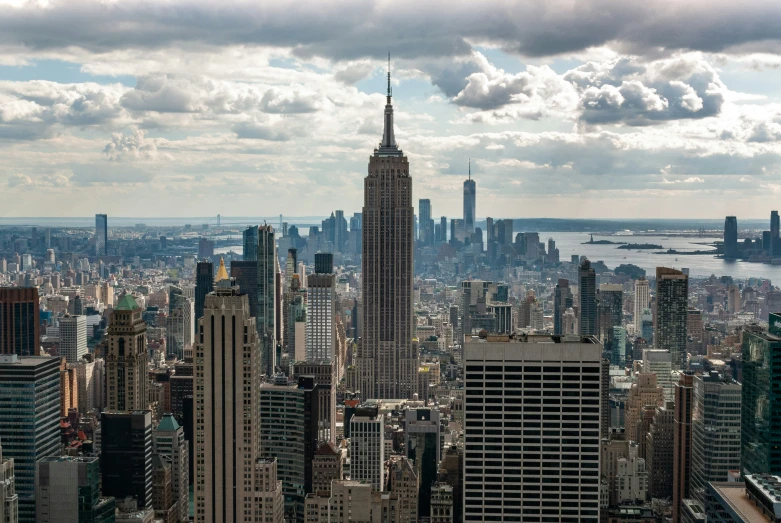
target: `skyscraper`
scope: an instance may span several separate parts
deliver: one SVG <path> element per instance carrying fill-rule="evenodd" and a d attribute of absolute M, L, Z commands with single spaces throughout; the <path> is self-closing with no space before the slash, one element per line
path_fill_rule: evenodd
<path fill-rule="evenodd" d="M 770 313 L 767 331 L 758 326 L 746 326 L 743 331 L 742 350 L 742 363 L 743 373 L 742 380 L 741 435 L 742 449 L 741 466 L 743 474 L 766 474 L 781 475 L 781 396 L 778 392 L 781 387 L 781 314 Z"/>
<path fill-rule="evenodd" d="M 348 421 L 350 430 L 351 478 L 371 485 L 373 490 L 383 491 L 385 475 L 384 465 L 385 461 L 384 452 L 384 427 L 383 416 L 379 414 L 377 407 L 358 407 Z"/>
<path fill-rule="evenodd" d="M 255 463 L 259 453 L 261 358 L 255 320 L 250 314 L 249 299 L 234 286 L 236 282 L 219 275 L 213 292 L 205 297 L 204 316 L 200 321 L 195 349 L 195 502 L 195 519 L 196 523 L 253 520 L 253 480 Z"/>
<path fill-rule="evenodd" d="M 431 201 L 430 199 L 419 199 L 419 214 L 420 218 L 419 225 L 419 240 L 424 245 L 430 245 L 434 243 L 433 232 L 433 225 Z"/>
<path fill-rule="evenodd" d="M 724 379 L 714 371 L 709 375 L 696 375 L 693 380 L 692 419 L 692 438 L 690 476 L 690 493 L 692 498 L 704 505 L 709 482 L 722 481 L 728 477 L 729 472 L 739 470 L 741 465 L 741 431 L 740 427 L 741 409 L 741 385 L 730 379 Z"/>
<path fill-rule="evenodd" d="M 466 237 L 470 237 L 474 233 L 476 212 L 476 185 L 475 181 L 471 179 L 471 160 L 470 158 L 469 165 L 468 179 L 464 181 L 463 188 L 463 210 L 464 232 Z"/>
<path fill-rule="evenodd" d="M 642 332 L 643 311 L 649 306 L 650 298 L 650 292 L 648 280 L 644 277 L 640 277 L 635 283 L 634 310 L 633 317 L 633 321 L 637 334 Z"/>
<path fill-rule="evenodd" d="M 528 517 L 533 521 L 599 521 L 601 395 L 607 393 L 602 382 L 602 345 L 593 337 L 575 337 L 557 338 L 540 335 L 497 341 L 467 341 L 464 350 L 466 419 L 464 429 L 465 444 L 464 461 L 464 521 L 516 521 Z"/>
<path fill-rule="evenodd" d="M 0 288 L 0 354 L 16 354 L 20 356 L 31 356 L 40 354 L 40 318 L 38 289 L 34 287 L 19 287 L 15 288 Z"/>
<path fill-rule="evenodd" d="M 584 259 L 579 268 L 579 285 L 580 311 L 579 332 L 581 336 L 597 335 L 597 312 L 596 289 L 596 274 L 588 259 Z"/>
<path fill-rule="evenodd" d="M 559 335 L 564 333 L 562 324 L 562 320 L 565 312 L 570 308 L 573 307 L 573 296 L 569 286 L 569 281 L 566 279 L 560 278 L 555 288 L 554 295 L 554 334 Z"/>
<path fill-rule="evenodd" d="M 106 411 L 101 414 L 101 453 L 100 460 L 103 494 L 121 500 L 127 497 L 135 497 L 139 508 L 152 508 L 152 457 L 153 453 L 152 432 L 152 412 L 148 410 L 129 412 L 118 412 Z"/>
<path fill-rule="evenodd" d="M 108 229 L 107 222 L 107 214 L 96 214 L 95 217 L 96 222 L 95 243 L 95 250 L 96 256 L 107 256 L 107 233 Z"/>
<path fill-rule="evenodd" d="M 48 456 L 36 463 L 36 523 L 80 522 L 89 523 L 107 523 L 115 521 L 115 499 L 101 497 L 100 488 L 100 471 L 99 458 L 95 456 L 74 457 L 66 456 Z"/>
<path fill-rule="evenodd" d="M 108 343 L 106 358 L 106 381 L 107 409 L 114 411 L 134 411 L 148 409 L 147 388 L 147 375 L 146 324 L 142 317 L 142 310 L 130 294 L 125 294 L 112 313 L 111 320 L 107 333 Z"/>
<path fill-rule="evenodd" d="M 209 261 L 199 261 L 196 266 L 195 308 L 194 321 L 197 326 L 197 321 L 203 316 L 204 302 L 206 295 L 212 292 L 214 279 L 213 264 Z M 224 262 L 221 258 L 220 265 L 224 267 Z"/>
<path fill-rule="evenodd" d="M 654 340 L 656 348 L 668 350 L 671 354 L 674 369 L 683 369 L 686 365 L 687 322 L 688 312 L 688 276 L 682 272 L 671 268 L 657 267 L 656 271 L 657 289 L 656 297 L 657 319 Z"/>
<path fill-rule="evenodd" d="M 724 258 L 733 259 L 737 258 L 739 254 L 738 247 L 738 231 L 737 218 L 734 216 L 728 216 L 725 218 L 724 233 Z"/>
<path fill-rule="evenodd" d="M 60 359 L 45 357 L 21 357 L 12 354 L 0 356 L 0 438 L 4 458 L 14 458 L 16 490 L 18 495 L 19 523 L 32 523 L 36 521 L 35 510 L 35 462 L 47 456 L 60 455 Z"/>
<path fill-rule="evenodd" d="M 770 224 L 770 232 L 771 256 L 777 256 L 781 250 L 781 246 L 779 245 L 781 239 L 779 236 L 779 228 L 780 224 L 778 211 L 774 210 L 775 211 L 771 211 Z"/>
<path fill-rule="evenodd" d="M 59 353 L 61 357 L 65 357 L 68 364 L 77 364 L 88 351 L 87 342 L 87 333 L 86 316 L 72 316 L 66 314 L 60 322 L 60 344 Z"/>
<path fill-rule="evenodd" d="M 162 460 L 170 465 L 172 480 L 172 496 L 176 505 L 177 522 L 188 522 L 189 508 L 189 443 L 185 438 L 184 431 L 171 413 L 166 413 L 152 434 L 154 453 L 158 455 Z"/>
<path fill-rule="evenodd" d="M 681 501 L 690 497 L 691 438 L 692 403 L 693 389 L 693 374 L 687 372 L 680 375 L 678 383 L 674 384 L 674 402 L 675 406 L 674 419 L 673 464 L 673 484 L 672 488 L 673 508 L 673 523 L 680 523 Z"/>
<path fill-rule="evenodd" d="M 261 369 L 267 378 L 273 375 L 276 367 L 276 349 L 277 339 L 276 334 L 277 312 L 277 258 L 274 228 L 269 225 L 258 226 L 257 261 L 257 309 L 256 326 L 260 341 L 262 358 Z"/>
<path fill-rule="evenodd" d="M 253 261 L 257 260 L 258 236 L 258 226 L 251 226 L 242 232 L 243 240 L 243 261 Z"/>
<path fill-rule="evenodd" d="M 357 360 L 357 372 L 359 387 L 364 398 L 409 398 L 416 392 L 419 361 L 417 351 L 413 344 L 413 260 L 414 244 L 412 194 L 412 180 L 409 174 L 409 162 L 395 142 L 389 70 L 387 100 L 384 117 L 384 131 L 382 141 L 370 159 L 365 184 L 363 215 L 362 295 L 363 317 L 362 337 Z"/>
<path fill-rule="evenodd" d="M 169 313 L 166 323 L 167 330 L 166 347 L 168 357 L 175 357 L 180 360 L 184 358 L 184 348 L 192 345 L 194 338 L 195 316 L 195 308 L 193 300 L 185 295 L 182 288 L 172 285 L 169 289 Z"/>
<path fill-rule="evenodd" d="M 336 292 L 336 276 L 332 273 L 316 272 L 307 276 L 306 333 L 305 353 L 306 361 L 312 362 L 317 361 L 332 361 L 336 354 L 336 311 L 338 298 Z M 324 270 L 328 267 L 319 267 Z"/>

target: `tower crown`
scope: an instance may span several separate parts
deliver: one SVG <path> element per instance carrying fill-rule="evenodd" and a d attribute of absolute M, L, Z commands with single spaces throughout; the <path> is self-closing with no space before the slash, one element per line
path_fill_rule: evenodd
<path fill-rule="evenodd" d="M 391 82 L 390 59 L 390 53 L 388 56 L 387 88 L 386 103 L 384 115 L 384 128 L 382 140 L 378 149 L 375 149 L 375 156 L 403 156 L 402 152 L 398 147 L 395 139 L 393 117 L 392 94 Z"/>

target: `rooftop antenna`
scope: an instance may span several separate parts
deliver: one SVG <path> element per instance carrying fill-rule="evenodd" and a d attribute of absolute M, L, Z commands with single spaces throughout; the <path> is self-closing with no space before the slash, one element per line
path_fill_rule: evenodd
<path fill-rule="evenodd" d="M 388 65 L 387 80 L 388 78 L 387 95 L 389 101 L 392 95 L 391 82 L 390 56 L 390 52 L 389 50 L 388 57 Z"/>

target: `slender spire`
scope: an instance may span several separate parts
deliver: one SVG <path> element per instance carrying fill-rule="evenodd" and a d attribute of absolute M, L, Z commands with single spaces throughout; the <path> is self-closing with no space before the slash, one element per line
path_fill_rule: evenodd
<path fill-rule="evenodd" d="M 390 51 L 388 54 L 388 62 L 387 83 L 388 81 L 387 88 L 387 103 L 390 104 L 391 102 L 392 93 L 391 84 L 391 74 L 390 55 Z"/>
<path fill-rule="evenodd" d="M 388 54 L 387 91 L 386 104 L 384 114 L 384 128 L 382 140 L 378 149 L 375 154 L 382 156 L 402 156 L 402 152 L 399 150 L 395 140 L 393 120 L 392 92 L 391 85 L 390 53 Z"/>

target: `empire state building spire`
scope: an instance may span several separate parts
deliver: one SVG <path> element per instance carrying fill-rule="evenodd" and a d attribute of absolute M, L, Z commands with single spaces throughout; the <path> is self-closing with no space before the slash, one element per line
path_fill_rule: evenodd
<path fill-rule="evenodd" d="M 399 149 L 395 140 L 393 118 L 392 93 L 391 82 L 390 59 L 390 53 L 388 56 L 388 67 L 387 78 L 388 82 L 387 91 L 386 103 L 384 115 L 384 128 L 382 141 L 379 148 L 375 150 L 375 156 L 402 156 L 403 152 Z"/>

